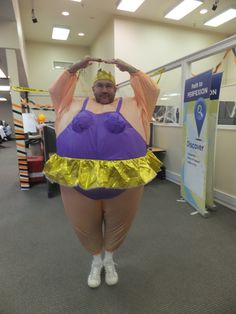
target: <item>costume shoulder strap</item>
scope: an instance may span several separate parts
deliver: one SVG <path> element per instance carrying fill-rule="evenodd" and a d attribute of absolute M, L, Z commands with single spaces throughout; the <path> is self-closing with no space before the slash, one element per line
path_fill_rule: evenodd
<path fill-rule="evenodd" d="M 116 112 L 118 112 L 119 114 L 123 101 L 123 97 L 120 97 L 116 110 Z"/>
<path fill-rule="evenodd" d="M 89 100 L 89 97 L 88 97 L 84 100 L 83 105 L 81 111 L 84 111 L 85 110 Z"/>

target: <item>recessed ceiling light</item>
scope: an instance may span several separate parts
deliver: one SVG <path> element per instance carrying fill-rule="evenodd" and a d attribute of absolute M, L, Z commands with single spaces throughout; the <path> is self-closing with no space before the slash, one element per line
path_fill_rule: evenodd
<path fill-rule="evenodd" d="M 85 36 L 85 33 L 81 32 L 77 34 L 79 35 L 78 36 L 82 37 Z"/>
<path fill-rule="evenodd" d="M 200 12 L 200 14 L 205 14 L 209 11 L 206 9 L 202 9 Z"/>
<path fill-rule="evenodd" d="M 132 12 L 135 12 L 141 5 L 144 1 L 145 0 L 121 0 L 118 5 L 117 9 L 120 10 Z"/>
<path fill-rule="evenodd" d="M 2 70 L 0 68 L 0 78 L 6 78 L 6 76 Z"/>
<path fill-rule="evenodd" d="M 52 38 L 52 39 L 61 40 L 67 40 L 68 36 L 69 36 L 70 30 L 69 28 L 61 27 L 53 27 Z"/>
<path fill-rule="evenodd" d="M 210 20 L 203 24 L 205 25 L 213 27 L 216 27 L 223 24 L 224 23 L 228 22 L 230 20 L 234 19 L 236 16 L 236 9 L 231 8 L 222 13 Z"/>
<path fill-rule="evenodd" d="M 69 16 L 71 14 L 69 12 L 65 11 L 61 13 L 63 14 L 61 15 L 65 16 Z"/>
<path fill-rule="evenodd" d="M 9 91 L 10 90 L 10 86 L 2 86 L 4 85 L 0 86 L 0 91 Z"/>
<path fill-rule="evenodd" d="M 180 20 L 181 19 L 188 14 L 194 10 L 198 7 L 203 3 L 202 1 L 194 0 L 184 0 L 178 5 L 165 15 L 165 18 L 176 20 Z"/>
<path fill-rule="evenodd" d="M 0 101 L 7 101 L 7 99 L 3 97 L 0 97 Z"/>

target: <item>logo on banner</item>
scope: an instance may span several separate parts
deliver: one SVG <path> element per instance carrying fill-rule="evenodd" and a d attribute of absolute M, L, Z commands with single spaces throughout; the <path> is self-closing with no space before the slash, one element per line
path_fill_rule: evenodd
<path fill-rule="evenodd" d="M 198 138 L 200 137 L 201 132 L 206 115 L 206 106 L 204 98 L 199 98 L 196 102 L 194 109 L 194 113 L 196 125 L 197 126 Z"/>

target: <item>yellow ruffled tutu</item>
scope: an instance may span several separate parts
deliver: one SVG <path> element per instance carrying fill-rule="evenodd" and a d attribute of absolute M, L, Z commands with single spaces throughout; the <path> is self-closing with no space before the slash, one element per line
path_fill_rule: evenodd
<path fill-rule="evenodd" d="M 148 150 L 146 155 L 142 157 L 125 160 L 101 160 L 81 159 L 62 157 L 56 154 L 51 155 L 50 159 L 46 163 L 44 167 L 44 173 L 49 181 L 58 183 L 62 185 L 74 187 L 79 186 L 83 189 L 87 190 L 97 188 L 107 188 L 122 189 L 131 188 L 146 184 L 152 180 L 157 174 L 162 164 L 160 160 L 149 150 Z"/>

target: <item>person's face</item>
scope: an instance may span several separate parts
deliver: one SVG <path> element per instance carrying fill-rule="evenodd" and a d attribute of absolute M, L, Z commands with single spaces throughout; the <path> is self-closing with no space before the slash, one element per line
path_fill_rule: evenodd
<path fill-rule="evenodd" d="M 116 91 L 116 87 L 113 82 L 112 82 L 109 80 L 97 80 L 94 84 L 92 88 L 95 98 L 98 103 L 105 104 L 109 104 L 113 102 L 115 97 Z"/>

